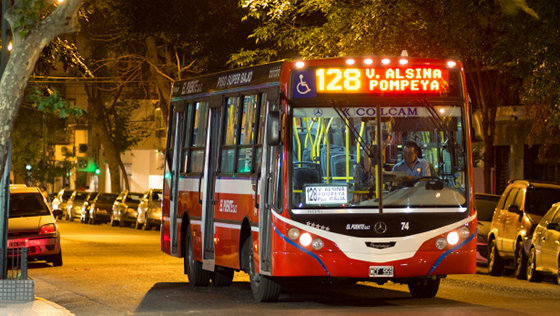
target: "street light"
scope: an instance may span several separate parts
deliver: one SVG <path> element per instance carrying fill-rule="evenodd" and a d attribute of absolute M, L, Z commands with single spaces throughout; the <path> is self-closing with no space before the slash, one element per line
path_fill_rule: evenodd
<path fill-rule="evenodd" d="M 26 164 L 26 170 L 31 170 L 32 168 L 33 167 L 29 164 Z"/>

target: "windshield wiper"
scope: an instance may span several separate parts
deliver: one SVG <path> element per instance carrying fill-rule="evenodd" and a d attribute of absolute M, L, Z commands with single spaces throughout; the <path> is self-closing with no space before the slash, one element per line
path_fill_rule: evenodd
<path fill-rule="evenodd" d="M 464 157 L 464 151 L 461 146 L 460 146 L 451 132 L 448 128 L 447 124 L 445 124 L 435 108 L 428 100 L 424 99 L 420 100 L 420 101 L 426 108 L 429 114 L 431 115 L 430 118 L 432 122 L 438 130 L 442 130 L 447 138 L 446 143 L 450 140 L 453 147 L 460 155 Z"/>
<path fill-rule="evenodd" d="M 345 125 L 349 130 L 353 137 L 364 151 L 369 158 L 373 158 L 373 150 L 365 144 L 365 140 L 361 137 L 359 133 L 353 124 L 350 124 L 351 119 L 347 115 L 337 103 L 335 100 L 329 100 L 334 109 Z"/>

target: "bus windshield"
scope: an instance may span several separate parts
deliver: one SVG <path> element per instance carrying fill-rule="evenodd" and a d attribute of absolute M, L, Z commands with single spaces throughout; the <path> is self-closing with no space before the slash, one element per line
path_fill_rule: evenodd
<path fill-rule="evenodd" d="M 466 159 L 461 105 L 452 103 L 433 106 L 427 101 L 415 105 L 367 106 L 357 107 L 345 106 L 337 108 L 329 107 L 293 108 L 292 145 L 292 181 L 291 194 L 293 213 L 354 212 L 350 209 L 381 209 L 385 212 L 449 212 L 466 211 Z M 376 113 L 379 108 L 380 116 Z"/>

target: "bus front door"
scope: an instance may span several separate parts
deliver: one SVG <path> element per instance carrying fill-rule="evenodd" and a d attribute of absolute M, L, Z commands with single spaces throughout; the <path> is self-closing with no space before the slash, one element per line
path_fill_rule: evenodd
<path fill-rule="evenodd" d="M 203 266 L 203 270 L 214 271 L 215 265 L 214 240 L 214 214 L 215 194 L 216 168 L 218 164 L 219 144 L 219 137 L 221 113 L 222 109 L 217 107 L 211 107 L 208 120 L 208 129 L 207 133 L 205 159 L 203 175 L 204 175 L 202 193 L 202 236 L 203 254 L 202 252 Z"/>

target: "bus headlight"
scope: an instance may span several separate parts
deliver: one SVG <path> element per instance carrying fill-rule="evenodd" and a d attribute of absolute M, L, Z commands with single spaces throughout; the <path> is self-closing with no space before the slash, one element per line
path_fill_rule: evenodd
<path fill-rule="evenodd" d="M 318 238 L 317 238 L 312 241 L 312 246 L 315 250 L 319 250 L 323 248 L 324 244 L 322 240 Z"/>
<path fill-rule="evenodd" d="M 312 238 L 310 234 L 309 233 L 305 233 L 301 235 L 299 239 L 301 245 L 303 245 L 305 247 L 309 246 L 312 242 Z"/>
<path fill-rule="evenodd" d="M 436 247 L 440 250 L 444 249 L 447 245 L 447 244 L 446 240 L 442 237 L 441 237 L 436 240 Z"/>
<path fill-rule="evenodd" d="M 296 228 L 290 228 L 288 231 L 288 237 L 293 240 L 297 240 L 295 239 L 299 238 L 300 234 L 299 230 Z"/>
<path fill-rule="evenodd" d="M 459 236 L 464 239 L 465 239 L 470 236 L 470 231 L 468 227 L 464 226 L 459 229 Z"/>
<path fill-rule="evenodd" d="M 451 245 L 456 245 L 459 240 L 459 236 L 457 232 L 452 232 L 447 235 L 447 242 Z"/>

